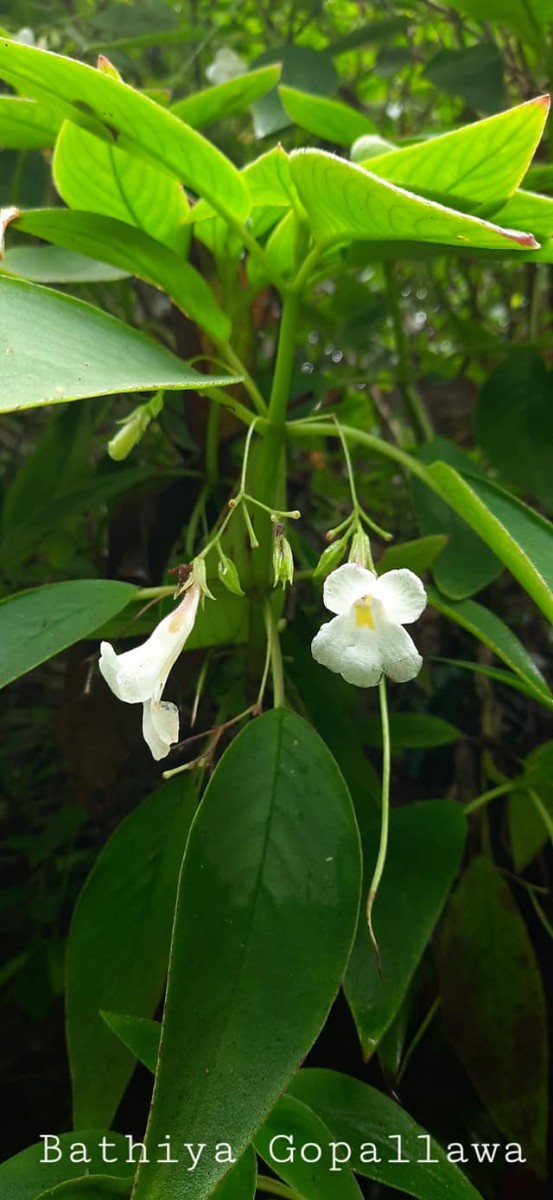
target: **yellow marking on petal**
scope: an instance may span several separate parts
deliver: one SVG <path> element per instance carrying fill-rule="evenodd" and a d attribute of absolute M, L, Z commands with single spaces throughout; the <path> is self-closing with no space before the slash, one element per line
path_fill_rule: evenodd
<path fill-rule="evenodd" d="M 358 628 L 367 628 L 374 630 L 375 626 L 372 614 L 372 597 L 367 595 L 355 603 L 355 608 L 356 624 Z"/>
<path fill-rule="evenodd" d="M 172 619 L 169 624 L 169 632 L 174 633 L 178 633 L 180 629 L 184 619 L 185 613 L 177 609 L 173 615 Z"/>

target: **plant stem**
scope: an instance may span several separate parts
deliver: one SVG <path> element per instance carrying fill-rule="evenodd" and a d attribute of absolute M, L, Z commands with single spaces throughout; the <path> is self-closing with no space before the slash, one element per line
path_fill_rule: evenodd
<path fill-rule="evenodd" d="M 414 433 L 421 436 L 425 440 L 430 440 L 433 436 L 433 427 L 424 403 L 411 377 L 412 373 L 410 368 L 407 344 L 401 313 L 398 287 L 393 263 L 384 263 L 384 272 L 388 298 L 393 322 L 395 342 L 398 359 L 398 383 Z"/>
<path fill-rule="evenodd" d="M 395 1083 L 397 1087 L 401 1082 L 411 1059 L 416 1049 L 422 1040 L 440 1007 L 441 1003 L 441 997 L 437 995 L 412 1039 L 404 1055 Z"/>
<path fill-rule="evenodd" d="M 221 342 L 220 347 L 226 358 L 228 363 L 239 375 L 243 376 L 244 385 L 258 414 L 262 415 L 266 415 L 267 411 L 267 405 L 257 386 L 243 363 L 228 342 Z"/>
<path fill-rule="evenodd" d="M 376 958 L 378 971 L 381 976 L 381 962 L 379 946 L 373 929 L 372 918 L 373 907 L 381 880 L 386 860 L 387 852 L 389 825 L 390 773 L 390 736 L 386 686 L 384 675 L 380 681 L 379 688 L 383 749 L 382 776 L 382 799 L 380 839 L 377 859 L 369 890 L 366 909 L 367 923 Z"/>
<path fill-rule="evenodd" d="M 265 602 L 265 619 L 270 651 L 271 670 L 273 687 L 273 706 L 276 708 L 285 706 L 285 698 L 284 677 L 282 655 L 276 619 L 270 602 L 267 598 Z"/>
<path fill-rule="evenodd" d="M 268 1193 L 274 1196 L 287 1198 L 285 1200 L 301 1200 L 300 1195 L 285 1184 L 275 1179 L 258 1174 L 257 1181 L 257 1190 Z"/>
<path fill-rule="evenodd" d="M 283 428 L 285 424 L 289 397 L 295 350 L 295 339 L 299 305 L 299 296 L 297 292 L 289 289 L 284 298 L 276 361 L 268 413 L 269 422 L 278 428 Z"/>
<path fill-rule="evenodd" d="M 464 805 L 464 813 L 471 813 L 486 805 L 491 801 L 514 790 L 515 784 L 514 780 L 501 784 L 477 797 L 473 800 Z"/>
<path fill-rule="evenodd" d="M 418 476 L 432 490 L 441 496 L 441 492 L 438 486 L 434 482 L 423 464 L 412 455 L 392 444 L 365 432 L 348 426 L 341 425 L 341 430 L 345 437 L 368 447 L 377 453 L 394 460 L 412 474 Z M 335 437 L 339 436 L 336 426 L 331 422 L 319 421 L 311 419 L 292 422 L 287 425 L 287 435 L 292 438 L 297 437 Z"/>

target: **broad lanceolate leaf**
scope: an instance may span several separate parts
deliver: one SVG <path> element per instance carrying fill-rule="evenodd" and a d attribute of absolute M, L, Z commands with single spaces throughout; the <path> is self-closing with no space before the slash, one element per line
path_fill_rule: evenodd
<path fill-rule="evenodd" d="M 462 737 L 461 730 L 443 718 L 425 713 L 399 712 L 390 714 L 389 721 L 392 747 L 392 752 L 405 748 L 428 748 L 450 744 Z M 367 743 L 373 746 L 382 746 L 382 735 L 381 720 L 379 716 L 368 716 L 367 721 Z"/>
<path fill-rule="evenodd" d="M 495 113 L 505 105 L 505 93 L 502 56 L 494 41 L 486 41 L 458 49 L 442 49 L 429 61 L 423 74 L 436 86 L 451 94 L 462 97 L 472 108 L 485 113 Z"/>
<path fill-rule="evenodd" d="M 314 95 L 291 87 L 281 86 L 279 90 L 280 99 L 289 117 L 301 128 L 325 141 L 348 147 L 358 138 L 375 131 L 374 123 L 357 110 L 341 102 Z"/>
<path fill-rule="evenodd" d="M 521 1143 L 524 1155 L 536 1171 L 544 1174 L 547 1124 L 547 1025 L 543 987 L 532 944 L 505 878 L 491 861 L 483 856 L 472 861 L 451 903 L 441 931 L 438 960 L 444 1013 L 453 1044 L 493 1120 L 507 1139 Z"/>
<path fill-rule="evenodd" d="M 269 1112 L 323 1024 L 347 962 L 356 923 L 360 888 L 359 839 L 348 791 L 324 743 L 299 716 L 279 708 L 257 719 L 233 742 L 216 769 L 191 830 L 181 876 L 159 1065 L 146 1141 L 153 1146 L 175 1125 L 186 1130 L 187 1140 L 218 1141 L 221 1131 L 239 1155 Z M 192 1175 L 183 1163 L 172 1165 L 141 1164 L 137 1178 L 135 1200 L 168 1200 L 178 1193 L 185 1200 L 207 1197 L 226 1168 L 205 1157 Z"/>
<path fill-rule="evenodd" d="M 351 1166 L 358 1173 L 423 1200 L 480 1200 L 479 1194 L 455 1164 L 449 1161 L 444 1150 L 406 1113 L 405 1109 L 377 1090 L 357 1080 L 333 1071 L 304 1069 L 298 1072 L 288 1090 L 289 1094 L 311 1107 L 325 1123 L 336 1140 L 352 1147 Z"/>
<path fill-rule="evenodd" d="M 535 248 L 538 244 L 531 234 L 501 228 L 489 222 L 454 210 L 400 188 L 357 165 L 335 157 L 321 150 L 299 150 L 291 154 L 291 172 L 301 200 L 309 215 L 314 236 L 323 247 L 351 240 L 392 241 L 411 241 L 480 248 L 499 249 L 503 247 Z"/>
<path fill-rule="evenodd" d="M 129 272 L 89 257 L 54 246 L 17 246 L 6 251 L 4 258 L 0 260 L 0 274 L 6 274 L 37 283 L 89 283 L 118 281 L 127 277 Z"/>
<path fill-rule="evenodd" d="M 544 678 L 525 648 L 510 628 L 494 613 L 475 601 L 465 600 L 457 603 L 449 600 L 433 589 L 428 589 L 429 602 L 432 606 L 464 628 L 486 645 L 515 672 L 524 684 L 526 689 L 535 699 L 548 707 L 553 709 L 553 697 Z"/>
<path fill-rule="evenodd" d="M 47 1142 L 41 1141 L 16 1155 L 0 1165 L 0 1190 L 3 1200 L 36 1200 L 47 1190 L 65 1181 L 79 1179 L 86 1170 L 94 1175 L 111 1175 L 115 1169 L 119 1175 L 133 1177 L 134 1164 L 126 1162 L 128 1155 L 128 1144 L 126 1138 L 117 1132 L 87 1131 L 60 1134 L 58 1142 L 56 1135 L 52 1135 L 54 1140 Z M 83 1151 L 75 1152 L 74 1157 L 80 1161 L 71 1161 L 71 1145 L 77 1142 L 83 1144 L 88 1162 L 83 1163 Z M 100 1142 L 104 1136 L 110 1148 L 106 1151 L 107 1155 L 116 1159 L 115 1163 L 104 1163 Z M 56 1153 L 62 1154 L 56 1162 Z"/>
<path fill-rule="evenodd" d="M 249 210 L 248 192 L 239 172 L 222 153 L 166 109 L 112 76 L 86 65 L 56 54 L 2 39 L 0 43 L 0 76 L 23 93 L 41 99 L 79 125 L 121 149 L 149 161 L 209 200 L 217 211 L 239 221 L 247 217 Z"/>
<path fill-rule="evenodd" d="M 515 33 L 540 53 L 543 49 L 544 36 L 553 19 L 549 0 L 508 0 L 507 4 L 505 0 L 452 0 L 452 6 L 460 11 L 464 16 L 468 15 L 479 22 L 486 21 L 497 22 L 500 29 L 504 28 Z"/>
<path fill-rule="evenodd" d="M 182 120 L 195 129 L 199 129 L 222 118 L 245 112 L 253 102 L 262 96 L 276 85 L 280 76 L 280 67 L 278 63 L 246 73 L 217 85 L 192 94 L 178 101 L 171 106 L 171 111 Z"/>
<path fill-rule="evenodd" d="M 1 95 L 0 100 L 0 146 L 5 149 L 19 149 L 24 150 L 41 149 L 53 146 L 61 121 L 59 114 L 45 105 L 34 100 L 15 96 Z"/>
<path fill-rule="evenodd" d="M 93 632 L 103 623 L 125 608 L 132 599 L 136 589 L 130 584 L 105 580 L 78 580 L 65 583 L 50 584 L 11 597 L 0 604 L 0 643 L 2 650 L 0 669 L 0 687 L 4 686 Z"/>
<path fill-rule="evenodd" d="M 435 561 L 446 549 L 448 542 L 448 534 L 430 534 L 417 539 L 388 546 L 376 565 L 376 569 L 379 574 L 389 570 L 406 567 L 418 574 L 422 573 L 432 567 Z"/>
<path fill-rule="evenodd" d="M 414 145 L 394 150 L 371 160 L 366 165 L 374 174 L 417 193 L 447 197 L 454 208 L 456 204 L 497 209 L 511 196 L 524 177 L 542 135 L 549 108 L 549 97 L 541 96 L 504 112 Z"/>
<path fill-rule="evenodd" d="M 390 844 L 385 868 L 374 911 L 374 926 L 382 961 L 382 976 L 378 972 L 374 953 L 365 919 L 360 921 L 345 981 L 346 994 L 354 1016 L 364 1053 L 370 1055 L 397 1015 L 445 902 L 460 862 L 466 834 L 466 822 L 461 805 L 451 801 L 430 801 L 415 803 L 393 811 L 390 824 Z M 369 884 L 379 839 L 379 824 L 371 821 L 362 832 L 366 863 L 366 890 Z"/>
<path fill-rule="evenodd" d="M 216 340 L 227 340 L 231 330 L 230 319 L 219 306 L 209 286 L 201 275 L 175 251 L 134 226 L 108 216 L 59 208 L 31 210 L 24 213 L 17 219 L 17 228 L 60 245 L 69 250 L 103 259 L 151 283 L 165 291 L 178 307 Z"/>
<path fill-rule="evenodd" d="M 104 1177 L 92 1175 L 86 1175 L 73 1181 L 63 1182 L 41 1194 L 41 1200 L 118 1200 L 122 1197 L 131 1197 L 133 1178 L 126 1178 L 116 1177 L 112 1174 Z M 114 1168 L 112 1164 L 111 1168 L 112 1172 Z"/>
<path fill-rule="evenodd" d="M 63 125 L 56 143 L 53 165 L 54 182 L 61 197 L 70 208 L 103 214 L 135 226 L 181 254 L 185 249 L 189 235 L 187 226 L 189 207 L 185 192 L 180 183 L 142 160 L 99 138 L 67 120 Z"/>
<path fill-rule="evenodd" d="M 110 1124 L 133 1068 L 134 1059 L 102 1019 L 101 1010 L 116 1011 L 149 1018 L 159 1001 L 165 976 L 179 869 L 190 824 L 196 808 L 196 793 L 190 776 L 178 776 L 152 794 L 118 828 L 101 853 L 79 898 L 70 930 L 67 964 L 67 1017 L 68 1043 L 73 1086 L 75 1124 Z"/>
<path fill-rule="evenodd" d="M 277 1103 L 255 1139 L 255 1145 L 258 1152 L 272 1170 L 285 1181 L 302 1200 L 362 1200 L 362 1194 L 346 1159 L 347 1152 L 342 1148 L 334 1150 L 332 1133 L 318 1115 L 306 1104 L 291 1095 L 285 1095 Z M 303 1146 L 309 1146 L 303 1158 L 301 1151 Z M 321 1147 L 321 1155 L 317 1158 L 317 1147 Z"/>
<path fill-rule="evenodd" d="M 447 543 L 432 569 L 434 580 L 442 592 L 453 599 L 458 600 L 471 596 L 482 589 L 501 573 L 501 563 L 477 531 L 472 529 L 454 509 L 414 475 L 409 483 L 418 527 L 423 535 L 446 535 Z M 420 446 L 418 456 L 426 465 L 442 459 L 458 470 L 476 474 L 481 471 L 470 457 L 459 447 L 445 438 L 436 437 Z"/>
<path fill-rule="evenodd" d="M 213 1191 L 214 1200 L 253 1200 L 256 1193 L 257 1175 L 257 1159 L 254 1151 L 250 1146 Z"/>
<path fill-rule="evenodd" d="M 505 479 L 540 499 L 553 509 L 553 374 L 547 370 L 542 357 L 534 347 L 527 346 L 511 352 L 486 380 L 480 393 L 476 414 L 476 437 L 490 463 L 501 472 Z"/>
<path fill-rule="evenodd" d="M 151 1073 L 155 1074 L 159 1049 L 161 1029 L 161 1023 L 154 1019 L 110 1012 L 101 1010 L 100 1014 L 106 1025 L 120 1040 L 137 1060 L 143 1064 Z"/>
<path fill-rule="evenodd" d="M 553 622 L 553 526 L 527 506 L 489 481 L 471 476 L 465 478 L 447 464 L 437 463 L 428 468 L 432 479 L 436 482 L 447 501 L 479 534 L 518 580 L 549 620 Z"/>
<path fill-rule="evenodd" d="M 307 92 L 327 97 L 333 95 L 337 89 L 338 77 L 333 61 L 327 49 L 318 49 L 293 43 L 288 43 L 263 52 L 256 61 L 257 66 L 267 63 L 280 63 L 282 70 L 282 83 L 288 86 L 301 88 Z M 291 123 L 275 88 L 252 105 L 256 137 L 261 138 L 285 128 Z"/>
<path fill-rule="evenodd" d="M 48 289 L 3 276 L 0 280 L 0 338 L 4 351 L 0 359 L 0 411 L 4 412 L 95 396 L 129 392 L 191 388 L 195 390 L 237 382 L 237 378 L 201 375 L 169 351 L 113 317 L 86 303 Z"/>

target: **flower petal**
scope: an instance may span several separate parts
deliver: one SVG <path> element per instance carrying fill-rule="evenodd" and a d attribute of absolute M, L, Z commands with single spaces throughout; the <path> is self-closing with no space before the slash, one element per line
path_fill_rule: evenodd
<path fill-rule="evenodd" d="M 145 702 L 151 698 L 159 700 L 170 672 L 194 626 L 200 595 L 199 587 L 192 587 L 186 592 L 183 600 L 177 608 L 160 621 L 150 636 L 142 645 L 117 655 L 110 643 L 102 642 L 99 664 L 100 671 L 111 689 L 120 700 L 129 703 Z"/>
<path fill-rule="evenodd" d="M 371 687 L 379 683 L 383 670 L 379 650 L 378 637 L 372 632 L 365 629 L 360 629 L 354 643 L 347 646 L 342 657 L 340 673 L 347 682 L 358 687 Z"/>
<path fill-rule="evenodd" d="M 347 613 L 355 603 L 359 599 L 368 593 L 372 593 L 375 585 L 376 577 L 371 571 L 355 563 L 345 563 L 329 574 L 324 584 L 323 599 L 326 608 L 330 611 L 339 615 Z"/>
<path fill-rule="evenodd" d="M 384 573 L 377 581 L 373 589 L 373 596 L 382 604 L 384 618 L 389 622 L 403 625 L 415 621 L 423 612 L 427 603 L 426 593 L 422 582 L 417 575 L 407 568 L 402 568 Z"/>
<path fill-rule="evenodd" d="M 314 660 L 336 673 L 340 673 L 343 653 L 352 638 L 353 624 L 349 614 L 336 617 L 323 625 L 312 641 L 311 648 Z"/>
<path fill-rule="evenodd" d="M 383 671 L 394 682 L 406 682 L 416 677 L 420 670 L 423 661 L 412 639 L 405 629 L 399 624 L 386 624 L 377 628 L 376 635 Z"/>
<path fill-rule="evenodd" d="M 143 736 L 148 745 L 154 759 L 158 761 L 168 755 L 172 744 L 178 742 L 179 732 L 179 713 L 176 705 L 167 702 L 147 701 L 143 707 Z"/>

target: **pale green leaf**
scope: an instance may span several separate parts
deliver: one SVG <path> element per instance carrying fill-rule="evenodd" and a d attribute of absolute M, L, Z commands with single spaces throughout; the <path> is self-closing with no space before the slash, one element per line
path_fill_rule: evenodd
<path fill-rule="evenodd" d="M 247 72 L 242 75 L 219 84 L 192 94 L 172 104 L 171 111 L 193 128 L 198 129 L 220 119 L 245 112 L 254 101 L 258 99 L 276 85 L 280 76 L 280 64 L 275 64 Z"/>

